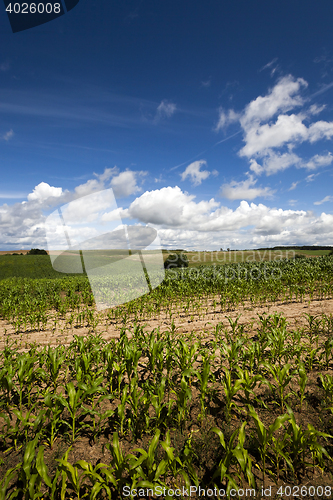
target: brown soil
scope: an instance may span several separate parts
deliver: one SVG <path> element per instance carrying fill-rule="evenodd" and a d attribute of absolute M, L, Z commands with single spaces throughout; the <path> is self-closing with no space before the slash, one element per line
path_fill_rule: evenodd
<path fill-rule="evenodd" d="M 172 328 L 172 320 L 178 334 L 194 339 L 199 338 L 210 340 L 217 325 L 222 322 L 225 327 L 229 325 L 228 316 L 234 320 L 240 315 L 238 324 L 245 325 L 250 338 L 255 335 L 258 323 L 258 315 L 279 313 L 286 318 L 290 329 L 305 327 L 308 323 L 305 315 L 310 314 L 314 316 L 333 315 L 333 299 L 269 304 L 259 307 L 252 307 L 250 303 L 228 312 L 221 312 L 219 303 L 214 307 L 212 298 L 206 313 L 206 306 L 200 316 L 192 312 L 175 311 L 171 320 L 167 312 L 139 323 L 148 331 L 158 328 L 163 332 Z M 0 351 L 7 342 L 18 341 L 17 350 L 26 350 L 29 344 L 36 343 L 41 346 L 50 345 L 67 345 L 74 339 L 74 335 L 85 336 L 92 332 L 92 327 L 71 328 L 63 319 L 53 330 L 51 320 L 44 331 L 33 331 L 15 334 L 14 327 L 4 320 L 0 320 Z M 202 459 L 202 468 L 216 467 L 220 445 L 217 437 L 210 432 L 211 422 L 211 415 L 200 425 L 197 420 L 197 405 L 192 410 L 189 416 L 189 425 L 185 433 L 172 430 L 171 437 L 177 452 L 181 449 L 190 431 L 195 432 L 193 444 L 196 452 Z M 110 463 L 111 456 L 105 445 L 112 442 L 112 435 L 101 435 L 95 444 L 82 434 L 75 442 L 69 455 L 69 461 L 72 465 L 78 460 L 85 460 L 95 464 L 98 460 L 106 464 Z M 320 403 L 321 394 L 317 383 L 318 371 L 309 372 L 307 407 L 302 412 L 294 410 L 297 421 L 305 429 L 308 423 L 314 425 L 318 430 L 322 430 L 323 422 L 318 418 L 317 407 Z M 119 338 L 123 323 L 110 322 L 107 316 L 107 311 L 101 311 L 99 324 L 94 331 L 101 334 L 104 339 Z M 301 479 L 300 486 L 331 486 L 333 492 L 333 481 L 330 472 L 325 472 L 322 476 L 318 468 L 314 471 L 310 470 Z M 50 474 L 56 466 L 56 459 L 60 458 L 69 446 L 69 442 L 59 439 L 52 450 L 45 448 L 45 459 Z M 143 440 L 133 441 L 130 435 L 120 441 L 125 454 L 137 447 L 146 448 L 153 436 L 143 436 Z M 268 426 L 281 412 L 272 404 L 266 409 L 257 410 L 263 423 Z M 2 471 L 0 466 L 0 474 L 23 459 L 20 452 L 0 456 L 4 460 Z M 271 494 L 265 494 L 271 499 L 288 497 L 284 495 L 277 495 L 278 486 L 267 477 L 266 488 L 272 487 Z M 234 411 L 226 433 L 231 434 L 234 428 L 238 428 L 239 418 Z M 256 395 L 265 400 L 267 390 L 263 387 L 256 391 Z M 224 425 L 217 406 L 215 418 L 215 423 L 220 421 L 220 429 Z M 129 319 L 127 323 L 129 337 L 132 323 Z M 260 485 L 262 478 L 259 472 L 257 479 Z M 114 400 L 112 408 L 116 407 L 119 402 Z M 263 498 L 258 490 L 257 498 Z M 195 391 L 193 391 L 193 402 L 196 397 Z M 280 480 L 279 485 L 287 486 Z M 191 498 L 198 498 L 194 494 Z M 111 407 L 106 405 L 105 410 Z M 331 370 L 326 373 L 333 374 Z"/>
<path fill-rule="evenodd" d="M 207 313 L 202 313 L 175 311 L 171 320 L 168 314 L 164 313 L 143 321 L 138 321 L 139 325 L 144 326 L 147 332 L 159 328 L 161 332 L 171 329 L 172 320 L 176 328 L 177 333 L 190 337 L 198 335 L 202 338 L 210 338 L 218 324 L 229 325 L 228 317 L 234 320 L 241 314 L 238 324 L 253 325 L 253 334 L 256 330 L 256 323 L 258 319 L 258 315 L 278 313 L 285 317 L 291 328 L 299 328 L 307 324 L 306 313 L 314 316 L 333 315 L 333 298 L 324 300 L 318 300 L 298 302 L 268 304 L 254 308 L 248 303 L 228 312 L 221 312 L 219 304 L 213 307 L 213 300 L 209 301 L 210 305 Z M 55 330 L 50 320 L 45 331 L 29 331 L 22 333 L 15 333 L 14 327 L 7 321 L 0 319 L 0 350 L 8 342 L 17 341 L 21 346 L 20 350 L 25 350 L 25 344 L 37 343 L 42 346 L 47 345 L 69 345 L 75 336 L 85 336 L 92 332 L 92 328 L 88 326 L 84 327 L 70 327 L 64 319 L 58 323 Z M 99 312 L 100 318 L 99 324 L 95 329 L 95 333 L 100 333 L 105 340 L 109 340 L 113 338 L 119 338 L 121 329 L 124 324 L 120 321 L 114 323 L 107 319 L 107 310 Z M 130 329 L 133 323 L 128 319 L 126 327 Z"/>

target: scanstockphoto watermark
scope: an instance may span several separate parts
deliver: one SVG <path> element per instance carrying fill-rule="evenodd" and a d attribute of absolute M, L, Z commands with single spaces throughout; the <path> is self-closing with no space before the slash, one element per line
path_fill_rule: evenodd
<path fill-rule="evenodd" d="M 215 263 L 219 264 L 236 263 L 242 262 L 245 263 L 271 261 L 279 261 L 287 259 L 294 259 L 297 253 L 293 250 L 279 250 L 268 249 L 264 250 L 246 250 L 224 251 L 208 251 L 196 252 L 191 258 L 191 264 L 198 264 Z M 187 255 L 182 253 L 179 255 Z"/>
<path fill-rule="evenodd" d="M 253 265 L 249 268 L 239 263 L 231 266 L 227 265 L 218 267 L 214 264 L 210 267 L 209 272 L 203 268 L 200 269 L 195 267 L 184 270 L 184 268 L 179 270 L 170 266 L 168 269 L 169 274 L 169 278 L 173 279 L 194 280 L 200 279 L 208 281 L 215 279 L 228 283 L 229 281 L 240 280 L 267 280 L 271 279 L 278 280 L 282 278 L 283 273 L 280 267 L 265 263 L 258 265 Z"/>
<path fill-rule="evenodd" d="M 136 498 L 134 497 L 143 498 L 159 497 L 168 498 L 185 498 L 195 496 L 196 497 L 220 499 L 224 497 L 229 498 L 270 498 L 274 497 L 283 498 L 297 497 L 310 498 L 316 496 L 322 498 L 331 498 L 332 494 L 332 487 L 327 485 L 320 485 L 316 486 L 310 485 L 297 485 L 293 486 L 285 485 L 275 489 L 270 486 L 266 488 L 262 487 L 257 490 L 253 488 L 229 488 L 225 489 L 216 487 L 212 488 L 203 488 L 199 486 L 192 486 L 173 489 L 160 486 L 153 488 L 139 488 L 135 489 L 128 486 L 124 486 L 122 492 L 124 497 Z"/>
<path fill-rule="evenodd" d="M 156 486 L 155 488 L 140 488 L 134 489 L 128 486 L 124 486 L 122 493 L 124 497 L 136 498 L 134 497 L 143 498 L 159 497 L 168 498 L 172 497 L 177 498 L 184 498 L 193 496 L 207 498 L 237 497 L 248 497 L 246 498 L 256 497 L 257 493 L 255 489 L 239 489 L 237 490 L 232 488 L 228 491 L 224 489 L 215 487 L 213 488 L 203 488 L 199 486 L 194 486 L 178 488 L 174 489 L 160 486 Z"/>
<path fill-rule="evenodd" d="M 75 274 L 80 273 L 87 275 L 96 304 L 97 310 L 112 308 L 130 301 L 150 292 L 161 284 L 165 276 L 161 246 L 157 231 L 152 227 L 139 225 L 131 226 L 125 225 L 121 219 L 112 188 L 108 188 L 73 200 L 66 204 L 59 207 L 46 218 L 45 229 L 47 245 L 53 268 L 58 272 Z"/>

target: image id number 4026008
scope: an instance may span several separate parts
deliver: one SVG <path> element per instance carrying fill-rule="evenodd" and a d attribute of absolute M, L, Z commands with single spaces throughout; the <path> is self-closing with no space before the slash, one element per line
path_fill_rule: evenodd
<path fill-rule="evenodd" d="M 308 485 L 300 486 L 293 486 L 285 485 L 287 486 L 282 486 L 277 490 L 277 494 L 284 498 L 287 497 L 303 497 L 310 498 L 315 496 L 320 497 L 327 498 L 331 498 L 333 488 L 330 486 L 321 486 L 323 485 L 315 486 Z"/>
<path fill-rule="evenodd" d="M 9 3 L 6 8 L 6 12 L 13 14 L 59 14 L 61 11 L 61 3 L 33 3 L 27 4 L 29 3 L 23 3 L 21 4 L 17 2 L 15 3 Z"/>

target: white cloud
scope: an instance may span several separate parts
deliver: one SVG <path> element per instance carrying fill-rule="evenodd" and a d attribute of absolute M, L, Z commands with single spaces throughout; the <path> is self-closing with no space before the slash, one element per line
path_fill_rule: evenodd
<path fill-rule="evenodd" d="M 333 196 L 327 195 L 329 196 L 324 197 L 322 200 L 315 202 L 314 201 L 314 205 L 320 205 L 326 202 L 333 202 Z"/>
<path fill-rule="evenodd" d="M 226 112 L 221 106 L 219 109 L 219 116 L 218 121 L 214 129 L 217 132 L 226 128 L 229 124 L 234 123 L 238 121 L 240 117 L 240 114 L 236 113 L 235 111 L 231 109 Z"/>
<path fill-rule="evenodd" d="M 320 140 L 330 140 L 333 136 L 333 123 L 322 120 L 311 123 L 308 126 L 303 122 L 318 114 L 325 109 L 325 105 L 319 106 L 315 104 L 311 105 L 308 110 L 300 113 L 287 113 L 295 108 L 304 105 L 306 101 L 300 94 L 301 90 L 307 87 L 307 82 L 301 78 L 296 79 L 289 75 L 278 80 L 275 86 L 264 96 L 259 96 L 247 105 L 242 113 L 238 114 L 233 110 L 225 111 L 220 108 L 220 118 L 216 128 L 218 130 L 225 127 L 232 121 L 239 120 L 243 131 L 245 145 L 239 150 L 239 156 L 248 158 L 250 165 L 250 170 L 257 175 L 264 173 L 271 175 L 291 167 L 304 168 L 311 170 L 332 164 L 333 159 L 332 154 L 318 154 L 306 161 L 294 153 L 293 149 L 298 145 L 306 141 L 312 144 Z M 269 67 L 273 64 L 273 60 L 265 66 Z"/>
<path fill-rule="evenodd" d="M 319 106 L 315 104 L 314 104 L 310 106 L 309 110 L 310 114 L 315 115 L 319 114 L 322 111 L 326 108 L 326 105 Z"/>
<path fill-rule="evenodd" d="M 14 135 L 14 133 L 12 129 L 11 129 L 2 136 L 2 139 L 8 142 Z"/>
<path fill-rule="evenodd" d="M 201 167 L 206 166 L 207 162 L 204 160 L 200 160 L 194 162 L 187 166 L 186 170 L 181 174 L 181 178 L 183 182 L 186 178 L 190 178 L 191 182 L 194 186 L 197 186 L 201 184 L 203 180 L 207 179 L 211 173 L 207 170 L 200 171 Z M 214 175 L 216 175 L 217 170 L 214 170 Z"/>
<path fill-rule="evenodd" d="M 36 186 L 33 191 L 33 192 L 28 195 L 28 201 L 34 201 L 43 202 L 50 198 L 58 198 L 62 196 L 63 192 L 62 188 L 60 187 L 56 187 L 50 186 L 48 183 L 42 182 Z"/>
<path fill-rule="evenodd" d="M 128 216 L 132 218 L 137 218 L 141 222 L 162 225 L 180 226 L 185 225 L 194 218 L 200 218 L 214 207 L 220 205 L 212 199 L 208 202 L 202 201 L 197 204 L 193 201 L 196 196 L 183 193 L 177 185 L 176 187 L 165 187 L 159 190 L 148 191 L 132 202 L 128 210 Z"/>
<path fill-rule="evenodd" d="M 137 176 L 143 176 L 148 173 L 143 171 L 136 172 L 129 170 L 127 170 L 112 178 L 111 183 L 110 184 L 114 191 L 115 196 L 119 198 L 123 197 L 127 197 L 140 191 L 141 189 L 137 184 Z"/>
<path fill-rule="evenodd" d="M 330 139 L 333 135 L 333 122 L 319 121 L 315 123 L 314 123 L 309 127 L 308 132 L 308 136 L 310 143 L 316 142 L 317 141 L 321 139 Z"/>
<path fill-rule="evenodd" d="M 271 119 L 277 112 L 285 112 L 290 110 L 297 106 L 301 106 L 304 102 L 302 98 L 296 94 L 300 91 L 301 87 L 307 87 L 307 83 L 304 79 L 300 78 L 296 80 L 290 75 L 280 79 L 268 95 L 264 96 L 260 96 L 246 106 L 245 111 L 241 119 L 241 124 L 245 130 L 251 125 L 253 121 L 261 121 Z"/>
<path fill-rule="evenodd" d="M 245 131 L 245 139 L 246 144 L 240 151 L 240 155 L 249 157 L 256 155 L 262 156 L 266 154 L 268 149 L 281 147 L 287 143 L 303 142 L 308 137 L 308 129 L 302 122 L 305 116 L 300 114 L 298 115 L 292 114 L 290 115 L 279 115 L 276 122 L 273 124 L 267 124 L 261 125 L 260 122 L 255 122 L 251 123 L 251 126 L 246 126 Z M 317 133 L 318 136 L 320 131 L 314 130 L 313 132 L 313 136 Z"/>
<path fill-rule="evenodd" d="M 314 170 L 318 168 L 318 167 L 327 166 L 331 164 L 333 160 L 333 156 L 331 152 L 327 152 L 329 153 L 325 155 L 318 155 L 318 154 L 312 157 L 309 161 L 305 163 L 304 167 L 310 170 Z"/>
<path fill-rule="evenodd" d="M 260 68 L 259 72 L 260 72 L 266 69 L 270 69 L 271 71 L 271 76 L 273 76 L 277 70 L 279 66 L 274 64 L 276 63 L 278 59 L 277 57 L 275 58 L 261 68 Z"/>
<path fill-rule="evenodd" d="M 155 122 L 157 122 L 162 119 L 165 118 L 170 118 L 175 112 L 177 108 L 176 104 L 175 104 L 166 100 L 162 100 L 157 109 L 155 117 Z"/>
<path fill-rule="evenodd" d="M 300 181 L 296 181 L 295 183 L 294 181 L 288 191 L 294 190 L 296 188 Z M 289 200 L 292 201 L 294 200 Z"/>
<path fill-rule="evenodd" d="M 275 193 L 270 188 L 266 187 L 265 188 L 253 187 L 257 182 L 252 175 L 249 175 L 247 180 L 241 181 L 240 182 L 232 181 L 228 184 L 223 184 L 221 188 L 221 196 L 230 200 L 245 199 L 252 200 L 258 197 L 270 197 Z"/>
<path fill-rule="evenodd" d="M 80 207 L 80 215 L 82 216 L 81 210 L 87 210 L 87 215 L 97 209 L 103 214 L 102 223 L 116 223 L 119 217 L 136 220 L 140 223 L 156 225 L 159 230 L 162 246 L 169 248 L 175 247 L 205 249 L 216 249 L 221 247 L 242 248 L 251 248 L 281 244 L 333 244 L 333 215 L 323 213 L 319 215 L 301 210 L 286 210 L 268 207 L 262 204 L 249 203 L 243 199 L 235 210 L 222 206 L 214 200 L 195 202 L 195 196 L 184 192 L 178 186 L 162 188 L 154 191 L 146 192 L 134 200 L 128 208 L 115 208 L 108 211 L 106 200 L 98 196 L 96 206 L 88 207 L 77 199 L 75 207 Z M 45 218 L 42 211 L 46 201 L 40 203 L 33 199 L 24 203 L 17 203 L 11 206 L 5 204 L 0 207 L 0 235 L 3 248 L 14 249 L 38 247 L 46 248 L 44 224 Z M 83 234 L 78 233 L 77 238 L 89 238 L 92 234 L 88 226 L 82 228 Z M 42 193 L 40 187 L 35 192 L 39 200 L 50 194 L 55 195 L 53 190 Z M 65 193 L 57 199 L 62 200 L 69 195 Z M 75 197 L 76 193 L 71 193 L 71 198 Z M 67 219 L 71 214 L 65 213 Z M 290 200 L 291 204 L 297 200 Z"/>
<path fill-rule="evenodd" d="M 319 174 L 311 174 L 307 176 L 305 180 L 307 181 L 305 182 L 313 182 L 314 180 Z"/>
<path fill-rule="evenodd" d="M 264 172 L 268 175 L 271 175 L 284 170 L 288 168 L 293 165 L 296 166 L 300 165 L 302 160 L 296 154 L 292 153 L 276 153 L 271 150 L 267 150 L 266 155 L 263 160 L 263 164 L 259 165 L 255 160 L 251 159 L 250 164 L 250 168 L 255 174 L 259 175 Z"/>

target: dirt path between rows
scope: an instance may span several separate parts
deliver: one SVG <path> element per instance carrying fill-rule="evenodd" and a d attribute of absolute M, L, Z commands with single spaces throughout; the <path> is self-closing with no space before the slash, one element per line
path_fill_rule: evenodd
<path fill-rule="evenodd" d="M 234 320 L 241 314 L 238 324 L 247 325 L 247 332 L 255 334 L 258 321 L 258 315 L 280 313 L 286 318 L 290 328 L 300 328 L 308 324 L 305 314 L 310 314 L 314 316 L 333 315 L 333 299 L 329 299 L 298 302 L 269 304 L 258 307 L 251 307 L 247 304 L 229 312 L 221 312 L 219 304 L 214 308 L 212 299 L 209 303 L 208 312 L 200 315 L 191 312 L 187 313 L 176 310 L 172 319 L 176 328 L 177 333 L 181 334 L 190 339 L 199 337 L 210 339 L 214 333 L 216 327 L 220 322 L 225 326 L 229 325 L 228 316 Z M 65 321 L 59 323 L 54 331 L 50 325 L 45 331 L 33 331 L 16 334 L 13 326 L 6 321 L 0 319 L 0 351 L 4 348 L 7 343 L 17 342 L 17 351 L 27 350 L 29 344 L 37 343 L 41 346 L 50 345 L 69 345 L 75 335 L 84 336 L 92 333 L 92 327 L 69 327 Z M 94 332 L 100 333 L 105 340 L 110 340 L 114 338 L 119 338 L 122 326 L 121 322 L 111 322 L 107 319 L 106 312 L 102 311 L 100 315 L 100 321 Z M 164 313 L 137 323 L 147 331 L 159 328 L 161 332 L 171 329 L 171 319 Z M 130 337 L 130 330 L 133 325 L 133 321 L 129 320 L 126 326 Z"/>

